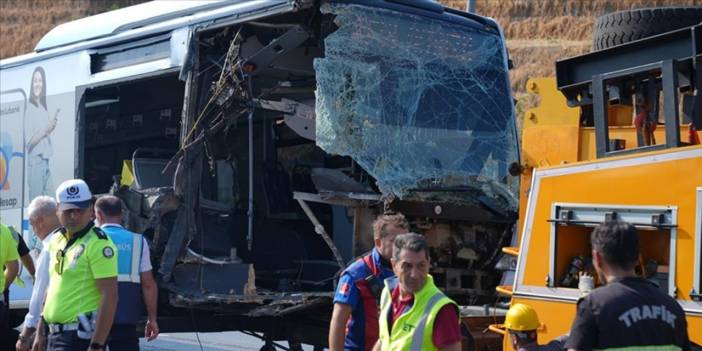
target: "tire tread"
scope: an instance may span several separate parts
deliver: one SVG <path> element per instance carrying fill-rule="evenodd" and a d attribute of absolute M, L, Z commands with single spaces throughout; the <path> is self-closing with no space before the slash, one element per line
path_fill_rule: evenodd
<path fill-rule="evenodd" d="M 664 7 L 662 8 L 646 8 L 615 12 L 597 18 L 593 27 L 593 50 L 596 51 L 662 33 L 694 25 L 702 22 L 702 7 Z"/>

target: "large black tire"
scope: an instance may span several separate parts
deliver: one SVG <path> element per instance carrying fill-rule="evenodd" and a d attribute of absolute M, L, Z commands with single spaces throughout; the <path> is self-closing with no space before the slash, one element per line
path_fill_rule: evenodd
<path fill-rule="evenodd" d="M 595 22 L 593 34 L 593 50 L 596 51 L 662 33 L 702 23 L 702 7 L 662 7 L 660 8 L 649 8 L 629 10 L 616 12 L 599 17 Z"/>

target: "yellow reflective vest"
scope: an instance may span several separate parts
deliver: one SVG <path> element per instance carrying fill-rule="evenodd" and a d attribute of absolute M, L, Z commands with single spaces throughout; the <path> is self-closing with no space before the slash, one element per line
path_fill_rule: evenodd
<path fill-rule="evenodd" d="M 6 226 L 0 223 L 0 290 L 4 290 L 5 283 L 4 272 L 3 266 L 8 262 L 18 260 L 19 256 L 17 250 L 17 246 L 12 236 L 11 230 Z M 4 299 L 0 299 L 0 301 L 4 301 Z"/>
<path fill-rule="evenodd" d="M 67 324 L 76 322 L 78 314 L 98 311 L 102 296 L 95 282 L 97 279 L 117 277 L 117 249 L 111 239 L 98 227 L 93 227 L 92 223 L 79 232 L 72 234 L 80 237 L 69 247 L 65 246 L 71 241 L 66 233 L 58 232 L 53 236 L 47 247 L 50 258 L 49 269 L 50 283 L 48 287 L 43 313 L 45 321 L 52 324 Z"/>
<path fill-rule="evenodd" d="M 390 333 L 388 323 L 392 313 L 392 303 L 391 295 L 397 278 L 390 278 L 385 280 L 385 287 L 381 296 L 381 311 L 379 323 L 380 342 L 382 351 L 416 351 L 439 350 L 433 343 L 432 337 L 434 322 L 441 308 L 449 303 L 457 307 L 456 303 L 446 296 L 435 286 L 432 276 L 428 275 L 425 285 L 419 292 L 415 293 L 412 308 L 395 320 Z"/>

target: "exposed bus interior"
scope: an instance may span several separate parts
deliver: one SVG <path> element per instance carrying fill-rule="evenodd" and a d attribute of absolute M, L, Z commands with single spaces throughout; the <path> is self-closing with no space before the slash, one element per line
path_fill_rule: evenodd
<path fill-rule="evenodd" d="M 191 164 L 184 168 L 196 170 L 188 175 L 198 180 L 199 196 L 194 211 L 196 230 L 188 244 L 187 252 L 201 263 L 225 262 L 224 268 L 208 265 L 177 263 L 173 268 L 173 284 L 188 291 L 203 283 L 210 291 L 231 295 L 254 294 L 251 277 L 255 277 L 255 294 L 303 292 L 323 292 L 327 294 L 334 289 L 334 280 L 341 267 L 331 248 L 315 230 L 314 225 L 294 197 L 295 192 L 316 194 L 315 180 L 317 173 L 332 170 L 340 177 L 356 186 L 356 191 L 374 194 L 367 176 L 350 158 L 327 154 L 314 143 L 314 116 L 290 115 L 292 110 L 314 112 L 315 78 L 312 61 L 322 55 L 321 42 L 300 26 L 289 23 L 300 23 L 313 18 L 313 10 L 276 17 L 267 23 L 251 23 L 203 33 L 198 39 L 197 97 L 193 114 L 193 123 L 186 132 L 186 144 L 193 143 L 191 160 L 181 160 L 181 164 Z M 352 259 L 352 218 L 346 208 L 326 203 L 309 203 L 310 208 L 330 239 L 344 251 L 343 262 Z M 240 81 L 224 68 L 242 57 L 257 58 L 245 69 L 252 70 L 250 81 Z M 232 270 L 240 281 L 217 284 L 222 278 L 208 270 Z M 197 285 L 182 285 L 182 278 L 190 271 L 205 271 L 198 279 Z M 302 136 L 290 127 L 290 118 L 301 124 Z M 290 42 L 280 39 L 287 34 L 298 36 Z M 277 40 L 279 47 L 263 49 Z M 167 266 L 161 271 L 169 277 Z"/>
<path fill-rule="evenodd" d="M 133 163 L 135 158 L 144 174 L 140 179 L 143 183 L 139 185 L 145 188 L 157 186 L 172 186 L 172 180 L 157 176 L 166 161 L 172 157 L 178 149 L 180 132 L 180 120 L 184 91 L 184 83 L 178 80 L 176 74 L 168 75 L 126 82 L 97 88 L 87 89 L 84 96 L 84 117 L 80 134 L 82 149 L 82 175 L 94 193 L 108 193 L 116 178 L 121 176 L 124 168 L 134 169 Z"/>

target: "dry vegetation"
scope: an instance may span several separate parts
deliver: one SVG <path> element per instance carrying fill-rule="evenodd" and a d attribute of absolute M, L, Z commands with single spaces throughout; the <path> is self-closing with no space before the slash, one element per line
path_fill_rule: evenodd
<path fill-rule="evenodd" d="M 596 18 L 607 13 L 623 10 L 648 7 L 701 5 L 702 1 L 697 0 L 526 0 L 476 0 L 476 10 L 479 14 L 491 17 L 497 20 L 504 30 L 510 55 L 515 67 L 510 74 L 514 92 L 523 92 L 526 81 L 529 77 L 551 76 L 555 74 L 554 69 L 555 60 L 576 55 L 590 51 L 592 44 L 592 27 Z M 465 8 L 465 1 L 446 0 L 442 1 L 452 7 Z"/>
<path fill-rule="evenodd" d="M 590 50 L 592 24 L 597 16 L 614 11 L 643 7 L 699 5 L 702 0 L 487 0 L 476 0 L 476 10 L 480 14 L 495 18 L 502 26 L 508 41 L 508 46 L 515 68 L 511 73 L 513 90 L 521 92 L 528 77 L 553 75 L 555 59 L 576 55 Z M 145 1 L 138 0 L 0 0 L 0 58 L 10 57 L 31 51 L 40 38 L 50 29 L 61 23 L 89 15 Z M 444 5 L 465 10 L 466 0 L 440 0 Z"/>
<path fill-rule="evenodd" d="M 31 52 L 41 37 L 54 27 L 62 23 L 125 6 L 146 1 L 143 0 L 7 0 L 0 0 L 0 58 L 5 58 Z"/>

